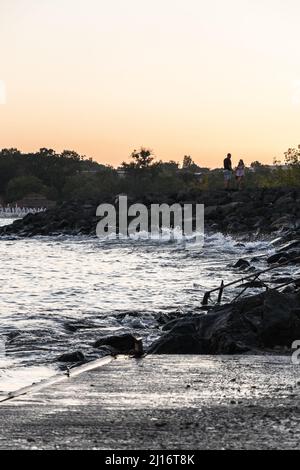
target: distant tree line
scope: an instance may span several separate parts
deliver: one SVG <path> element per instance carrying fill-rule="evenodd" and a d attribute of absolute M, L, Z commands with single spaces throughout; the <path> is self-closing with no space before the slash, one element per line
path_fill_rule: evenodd
<path fill-rule="evenodd" d="M 0 152 L 0 196 L 7 202 L 14 202 L 31 193 L 36 193 L 41 194 L 52 200 L 63 199 L 72 185 L 72 179 L 84 171 L 94 171 L 106 169 L 106 167 L 82 156 L 73 151 L 66 150 L 59 154 L 51 149 L 43 148 L 35 153 L 23 153 L 16 149 L 2 149 Z"/>
<path fill-rule="evenodd" d="M 0 151 L 0 196 L 7 203 L 13 203 L 32 193 L 40 194 L 51 200 L 60 201 L 64 200 L 77 199 L 85 200 L 90 199 L 100 200 L 112 198 L 117 194 L 124 193 L 137 199 L 158 195 L 171 198 L 183 191 L 198 191 L 204 189 L 216 189 L 223 188 L 223 169 L 210 170 L 198 166 L 189 155 L 184 156 L 182 163 L 173 161 L 165 162 L 157 160 L 151 150 L 142 148 L 133 152 L 129 163 L 124 162 L 118 170 L 110 166 L 100 164 L 73 151 L 66 150 L 61 153 L 57 153 L 51 149 L 43 148 L 35 153 L 23 153 L 16 149 L 4 149 Z M 300 148 L 296 149 L 289 149 L 285 154 L 283 163 L 276 161 L 273 166 L 264 165 L 257 161 L 252 163 L 246 171 L 245 187 L 300 186 Z"/>
<path fill-rule="evenodd" d="M 101 200 L 113 197 L 117 194 L 125 193 L 134 197 L 142 197 L 148 194 L 158 193 L 168 195 L 197 185 L 196 169 L 200 170 L 189 157 L 184 165 L 185 171 L 180 171 L 179 163 L 172 161 L 168 162 L 156 161 L 151 150 L 142 148 L 132 153 L 130 163 L 123 163 L 118 170 L 108 165 L 102 165 L 73 151 L 66 150 L 59 154 L 51 149 L 42 148 L 37 153 L 23 153 L 16 149 L 4 149 L 0 151 L 0 196 L 7 203 L 13 203 L 32 193 L 42 195 L 51 200 L 60 201 L 74 199 L 96 199 Z"/>

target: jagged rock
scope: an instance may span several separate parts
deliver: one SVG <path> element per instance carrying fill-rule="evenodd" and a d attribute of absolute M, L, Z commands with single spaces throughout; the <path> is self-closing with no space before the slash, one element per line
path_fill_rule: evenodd
<path fill-rule="evenodd" d="M 285 294 L 270 290 L 262 294 L 245 299 L 236 303 L 217 308 L 206 315 L 202 315 L 190 320 L 192 323 L 187 330 L 180 322 L 167 333 L 151 345 L 148 352 L 154 354 L 236 354 L 248 351 L 262 351 L 271 349 L 278 346 L 287 348 L 291 348 L 292 343 L 300 337 L 300 293 Z"/>
<path fill-rule="evenodd" d="M 277 219 L 271 224 L 271 228 L 273 229 L 280 230 L 288 229 L 292 229 L 295 227 L 294 218 L 288 214 Z M 286 213 L 286 208 L 285 211 Z"/>

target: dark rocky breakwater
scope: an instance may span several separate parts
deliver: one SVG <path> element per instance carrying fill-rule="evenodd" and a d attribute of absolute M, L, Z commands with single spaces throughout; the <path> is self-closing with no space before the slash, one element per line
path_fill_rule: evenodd
<path fill-rule="evenodd" d="M 238 235 L 245 234 L 249 237 L 270 234 L 278 231 L 300 229 L 300 189 L 256 189 L 241 191 L 205 191 L 195 190 L 187 192 L 180 192 L 170 196 L 158 195 L 148 195 L 137 200 L 129 199 L 129 203 L 142 203 L 149 207 L 152 203 L 159 204 L 166 203 L 171 205 L 175 203 L 183 204 L 188 203 L 197 203 L 205 205 L 205 221 L 207 229 Z M 0 228 L 0 235 L 16 235 L 22 237 L 68 235 L 85 235 L 94 236 L 98 220 L 96 216 L 96 207 L 102 203 L 115 203 L 115 197 L 110 200 L 81 202 L 75 201 L 58 204 L 56 208 L 34 215 L 28 215 L 24 219 L 15 221 L 12 225 Z"/>

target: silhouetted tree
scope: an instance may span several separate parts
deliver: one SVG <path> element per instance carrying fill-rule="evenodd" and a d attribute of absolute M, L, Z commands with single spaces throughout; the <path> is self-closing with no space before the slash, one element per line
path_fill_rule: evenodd
<path fill-rule="evenodd" d="M 182 168 L 184 169 L 188 169 L 192 166 L 193 162 L 192 158 L 190 157 L 192 156 L 185 155 L 183 159 L 183 161 Z"/>
<path fill-rule="evenodd" d="M 200 168 L 193 160 L 191 156 L 185 155 L 183 161 L 182 169 L 185 170 L 193 172 L 199 171 L 200 169 Z"/>
<path fill-rule="evenodd" d="M 256 161 L 252 162 L 250 166 L 252 167 L 250 168 L 259 168 L 263 166 L 262 163 L 259 162 L 259 161 Z"/>
<path fill-rule="evenodd" d="M 285 160 L 286 164 L 295 166 L 296 165 L 300 165 L 300 144 L 297 149 L 291 148 L 286 152 L 285 153 Z"/>
<path fill-rule="evenodd" d="M 142 169 L 149 168 L 151 165 L 154 159 L 154 154 L 153 156 L 152 150 L 148 149 L 142 147 L 139 151 L 134 150 L 134 152 L 130 155 L 133 160 L 134 167 L 138 169 Z"/>

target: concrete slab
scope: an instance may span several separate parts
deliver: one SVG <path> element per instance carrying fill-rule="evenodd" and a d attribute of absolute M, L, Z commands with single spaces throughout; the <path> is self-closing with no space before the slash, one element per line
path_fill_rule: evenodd
<path fill-rule="evenodd" d="M 82 371 L 76 375 L 49 384 L 0 404 L 0 449 L 84 449 L 121 450 L 204 449 L 300 449 L 300 415 L 299 411 L 300 367 L 292 365 L 290 357 L 258 356 L 213 357 L 209 356 L 149 356 L 140 360 L 121 357 L 97 369 Z"/>

